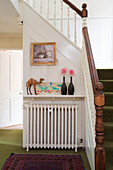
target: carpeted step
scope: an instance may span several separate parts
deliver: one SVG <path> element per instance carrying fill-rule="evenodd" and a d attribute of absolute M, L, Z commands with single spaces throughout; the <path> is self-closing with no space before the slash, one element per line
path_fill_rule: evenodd
<path fill-rule="evenodd" d="M 99 81 L 103 83 L 104 87 L 104 91 L 103 89 L 105 96 L 105 104 L 103 112 L 104 128 L 104 145 L 106 153 L 106 170 L 112 170 L 113 168 L 113 69 L 98 69 L 100 70 L 96 70 L 98 71 L 98 75 L 100 80 Z"/>
<path fill-rule="evenodd" d="M 113 122 L 104 122 L 104 137 L 105 141 L 113 141 Z"/>
<path fill-rule="evenodd" d="M 107 142 L 109 141 L 105 142 L 104 141 L 104 145 L 106 154 L 106 170 L 112 170 L 113 168 L 113 141 Z"/>
<path fill-rule="evenodd" d="M 98 80 L 103 83 L 104 87 L 103 91 L 106 92 L 113 92 L 113 80 Z"/>
<path fill-rule="evenodd" d="M 104 106 L 103 114 L 103 118 L 104 122 L 111 122 L 109 121 L 113 122 L 113 106 L 109 107 L 111 106 Z"/>
<path fill-rule="evenodd" d="M 105 105 L 108 106 L 113 106 L 113 92 L 104 92 L 105 96 Z"/>
<path fill-rule="evenodd" d="M 113 80 L 113 69 L 99 69 L 97 70 L 98 74 L 100 80 Z"/>

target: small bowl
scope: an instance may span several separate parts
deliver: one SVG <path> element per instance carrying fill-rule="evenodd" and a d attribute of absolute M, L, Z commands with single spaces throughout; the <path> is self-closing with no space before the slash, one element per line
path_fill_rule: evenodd
<path fill-rule="evenodd" d="M 44 59 L 44 54 L 38 54 L 38 58 L 42 59 L 43 57 Z"/>

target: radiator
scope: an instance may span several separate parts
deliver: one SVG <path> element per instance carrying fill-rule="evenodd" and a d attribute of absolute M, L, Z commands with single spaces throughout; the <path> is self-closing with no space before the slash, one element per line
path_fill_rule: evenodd
<path fill-rule="evenodd" d="M 26 104 L 25 106 L 27 110 L 26 114 L 27 124 L 26 122 L 27 134 L 26 133 L 27 141 L 26 143 L 27 151 L 29 151 L 29 148 L 73 148 L 71 149 L 75 148 L 75 152 L 77 152 L 77 114 L 78 106 L 76 105 L 44 105 L 30 104 Z"/>

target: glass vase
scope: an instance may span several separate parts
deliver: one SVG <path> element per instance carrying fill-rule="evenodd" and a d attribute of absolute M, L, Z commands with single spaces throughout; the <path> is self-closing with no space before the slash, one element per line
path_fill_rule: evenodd
<path fill-rule="evenodd" d="M 68 94 L 70 95 L 74 95 L 74 86 L 72 82 L 72 77 L 70 77 L 70 83 L 68 87 Z"/>
<path fill-rule="evenodd" d="M 67 87 L 65 83 L 65 77 L 63 77 L 63 83 L 61 87 L 61 94 L 63 95 L 67 95 Z"/>

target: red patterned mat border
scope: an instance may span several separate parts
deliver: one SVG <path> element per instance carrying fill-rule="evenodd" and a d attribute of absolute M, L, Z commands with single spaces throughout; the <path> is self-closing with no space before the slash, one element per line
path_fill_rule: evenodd
<path fill-rule="evenodd" d="M 80 155 L 55 155 L 37 154 L 16 154 L 12 153 L 6 161 L 4 165 L 3 166 L 2 170 L 85 170 L 82 160 Z"/>

